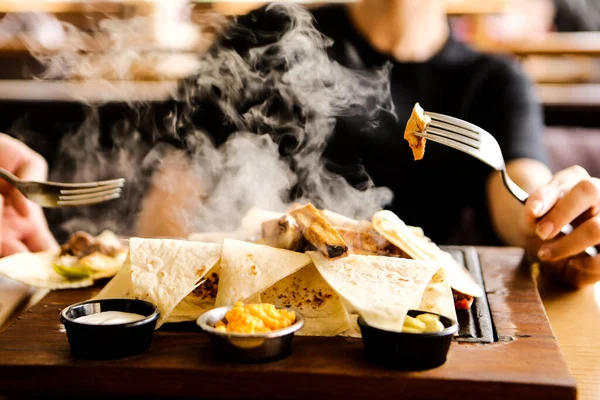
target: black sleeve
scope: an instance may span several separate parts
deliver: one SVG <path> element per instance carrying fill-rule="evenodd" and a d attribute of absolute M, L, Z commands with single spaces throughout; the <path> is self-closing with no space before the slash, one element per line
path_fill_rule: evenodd
<path fill-rule="evenodd" d="M 542 109 L 540 104 L 535 95 L 534 89 L 532 84 L 518 66 L 506 60 L 488 57 L 482 67 L 477 69 L 478 79 L 474 80 L 476 87 L 471 89 L 470 104 L 466 106 L 467 112 L 467 120 L 479 126 L 492 134 L 497 140 L 500 145 L 506 162 L 519 158 L 526 158 L 535 159 L 547 164 L 548 160 L 547 152 L 544 141 L 544 125 Z"/>

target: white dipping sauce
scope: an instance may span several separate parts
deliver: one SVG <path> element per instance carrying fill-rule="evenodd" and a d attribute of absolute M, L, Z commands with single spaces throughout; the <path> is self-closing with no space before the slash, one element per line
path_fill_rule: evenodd
<path fill-rule="evenodd" d="M 147 317 L 139 314 L 116 311 L 107 311 L 84 316 L 77 318 L 75 321 L 79 323 L 94 325 L 111 325 L 124 324 L 138 321 Z"/>

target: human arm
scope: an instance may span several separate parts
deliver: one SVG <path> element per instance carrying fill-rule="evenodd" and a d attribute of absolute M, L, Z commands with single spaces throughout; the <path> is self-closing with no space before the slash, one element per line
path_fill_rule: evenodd
<path fill-rule="evenodd" d="M 533 256 L 542 260 L 545 271 L 569 286 L 580 287 L 600 280 L 600 257 L 593 258 L 582 254 L 586 247 L 600 244 L 600 182 L 590 176 L 582 167 L 573 166 L 553 175 L 540 156 L 535 159 L 535 146 L 544 146 L 537 126 L 530 121 L 536 121 L 534 100 L 525 84 L 519 88 L 512 87 L 512 96 L 503 100 L 505 105 L 502 126 L 509 131 L 503 135 L 505 149 L 510 161 L 506 164 L 508 173 L 515 182 L 531 195 L 525 207 L 510 195 L 504 186 L 499 173 L 492 173 L 488 179 L 487 194 L 490 217 L 498 236 L 507 244 L 523 247 Z M 563 237 L 559 233 L 562 227 L 570 223 L 577 228 L 570 234 Z M 527 157 L 528 149 L 533 149 L 532 157 Z M 519 105 L 517 109 L 510 108 L 515 104 Z M 525 125 L 529 131 L 522 130 Z"/>

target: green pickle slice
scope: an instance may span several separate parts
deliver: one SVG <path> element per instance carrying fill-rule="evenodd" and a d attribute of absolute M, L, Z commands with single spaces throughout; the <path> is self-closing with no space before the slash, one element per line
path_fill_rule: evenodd
<path fill-rule="evenodd" d="M 79 264 L 77 257 L 70 257 L 67 256 L 63 257 L 59 257 L 52 266 L 55 272 L 68 279 L 73 280 L 83 279 L 91 277 L 93 273 L 93 271 L 90 267 Z"/>

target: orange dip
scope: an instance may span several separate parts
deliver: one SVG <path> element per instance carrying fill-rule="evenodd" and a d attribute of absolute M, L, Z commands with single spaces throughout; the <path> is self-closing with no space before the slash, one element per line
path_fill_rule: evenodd
<path fill-rule="evenodd" d="M 218 331 L 225 332 L 250 333 L 257 333 L 268 332 L 285 328 L 290 326 L 296 321 L 295 312 L 276 308 L 273 304 L 249 304 L 245 305 L 241 302 L 236 302 L 233 308 L 226 313 L 225 318 L 227 322 L 220 321 L 214 326 Z"/>

